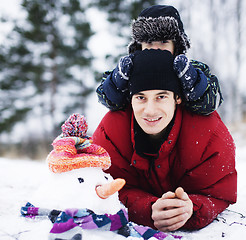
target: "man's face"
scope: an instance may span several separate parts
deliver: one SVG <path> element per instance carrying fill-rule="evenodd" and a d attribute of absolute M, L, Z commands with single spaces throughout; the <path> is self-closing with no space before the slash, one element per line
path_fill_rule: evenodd
<path fill-rule="evenodd" d="M 173 55 L 174 53 L 174 49 L 175 49 L 173 41 L 169 40 L 165 40 L 167 41 L 154 41 L 150 43 L 143 42 L 141 43 L 142 47 L 142 50 L 147 49 L 154 49 L 167 50 L 171 52 Z"/>
<path fill-rule="evenodd" d="M 157 136 L 165 130 L 168 125 L 171 121 L 175 113 L 176 105 L 181 103 L 181 99 L 179 97 L 176 101 L 174 98 L 174 93 L 170 91 L 164 90 L 146 90 L 148 91 L 143 91 L 133 95 L 132 100 L 132 106 L 135 118 L 137 122 L 144 132 L 148 134 L 153 136 Z"/>

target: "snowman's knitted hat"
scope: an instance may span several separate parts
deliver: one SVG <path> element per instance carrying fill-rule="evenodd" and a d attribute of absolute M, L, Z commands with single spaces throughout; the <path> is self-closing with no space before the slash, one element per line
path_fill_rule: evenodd
<path fill-rule="evenodd" d="M 92 143 L 92 139 L 86 136 L 88 126 L 84 117 L 77 114 L 72 114 L 62 126 L 62 133 L 59 137 L 54 140 L 52 144 L 54 149 L 50 153 L 47 158 L 48 165 L 50 170 L 55 173 L 58 173 L 70 171 L 74 169 L 89 167 L 98 167 L 104 170 L 108 169 L 111 165 L 111 161 L 109 155 L 105 149 L 97 145 Z"/>
<path fill-rule="evenodd" d="M 181 54 L 186 52 L 190 47 L 190 42 L 184 30 L 182 21 L 178 12 L 177 9 L 172 6 L 164 5 L 155 5 L 150 7 L 143 10 L 140 14 L 137 19 L 132 21 L 132 42 L 129 44 L 128 49 L 129 53 L 133 53 L 137 50 L 141 50 L 141 43 L 144 42 L 149 43 L 155 41 L 160 41 L 173 40 L 175 47 L 175 55 Z"/>

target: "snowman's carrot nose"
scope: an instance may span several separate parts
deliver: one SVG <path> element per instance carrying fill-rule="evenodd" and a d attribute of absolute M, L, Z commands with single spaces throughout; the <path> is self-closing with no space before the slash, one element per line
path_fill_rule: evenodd
<path fill-rule="evenodd" d="M 119 178 L 112 181 L 112 182 L 97 186 L 96 188 L 96 192 L 99 197 L 103 199 L 105 199 L 112 195 L 116 192 L 120 190 L 125 184 L 126 183 L 124 179 L 121 179 Z"/>

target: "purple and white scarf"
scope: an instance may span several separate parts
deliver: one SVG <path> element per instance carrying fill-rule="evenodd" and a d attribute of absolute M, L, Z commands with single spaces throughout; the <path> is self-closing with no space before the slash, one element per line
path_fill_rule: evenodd
<path fill-rule="evenodd" d="M 79 230 L 84 229 L 88 230 L 93 229 L 99 229 L 103 231 L 112 231 L 116 233 L 126 237 L 131 236 L 141 238 L 147 240 L 152 237 L 159 240 L 164 240 L 180 239 L 183 237 L 171 234 L 170 234 L 155 230 L 149 227 L 144 227 L 128 221 L 128 214 L 124 208 L 119 211 L 115 214 L 107 214 L 99 215 L 88 209 L 67 209 L 64 211 L 55 210 L 51 210 L 35 207 L 31 203 L 27 203 L 24 207 L 21 208 L 21 212 L 22 216 L 29 218 L 40 218 L 47 217 L 53 222 L 53 226 L 50 232 L 50 236 L 54 235 L 57 239 L 69 234 L 71 239 L 76 239 L 70 236 L 73 235 L 79 234 Z"/>

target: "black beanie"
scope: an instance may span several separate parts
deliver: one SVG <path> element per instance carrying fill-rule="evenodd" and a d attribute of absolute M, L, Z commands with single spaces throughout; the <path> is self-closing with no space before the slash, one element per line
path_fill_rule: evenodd
<path fill-rule="evenodd" d="M 166 90 L 171 91 L 180 96 L 181 90 L 180 82 L 177 76 L 174 71 L 173 66 L 174 57 L 168 50 L 162 50 L 146 49 L 142 51 L 137 51 L 133 59 L 133 66 L 131 74 L 129 80 L 129 90 L 131 96 L 139 92 L 149 90 Z"/>
<path fill-rule="evenodd" d="M 172 6 L 164 5 L 155 5 L 150 7 L 143 10 L 139 15 L 137 19 L 132 22 L 132 42 L 129 44 L 128 49 L 129 53 L 132 53 L 136 51 L 141 49 L 140 43 L 145 42 L 172 40 L 175 42 L 175 53 L 176 55 L 184 53 L 190 48 L 190 42 L 187 36 L 184 31 L 183 24 L 177 9 Z"/>

